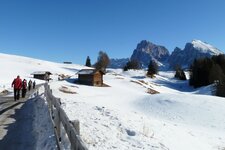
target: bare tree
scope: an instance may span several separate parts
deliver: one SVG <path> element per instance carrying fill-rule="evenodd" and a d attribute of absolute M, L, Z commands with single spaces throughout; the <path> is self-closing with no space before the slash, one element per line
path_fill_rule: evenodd
<path fill-rule="evenodd" d="M 107 52 L 100 51 L 98 57 L 97 61 L 95 65 L 95 67 L 96 69 L 105 71 L 107 66 L 109 65 L 110 61 L 110 60 L 107 54 L 105 53 Z"/>

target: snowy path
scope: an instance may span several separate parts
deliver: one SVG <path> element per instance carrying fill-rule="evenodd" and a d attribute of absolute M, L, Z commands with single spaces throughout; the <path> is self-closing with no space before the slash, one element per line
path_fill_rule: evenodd
<path fill-rule="evenodd" d="M 19 150 L 30 149 L 34 149 L 35 147 L 35 137 L 33 133 L 32 124 L 34 119 L 33 116 L 33 106 L 32 99 L 31 99 L 27 101 L 23 101 L 15 103 L 15 107 L 1 114 L 0 121 L 0 147 L 3 149 L 12 150 L 16 149 Z"/>
<path fill-rule="evenodd" d="M 38 97 L 22 99 L 18 101 L 15 102 L 12 97 L 0 97 L 0 149 L 15 150 L 36 149 L 37 145 L 36 145 L 38 138 L 37 140 L 39 133 L 39 131 L 35 129 L 34 125 L 35 124 L 35 120 L 37 117 L 36 111 Z M 30 97 L 34 91 L 30 91 L 29 93 L 28 91 L 27 97 Z"/>

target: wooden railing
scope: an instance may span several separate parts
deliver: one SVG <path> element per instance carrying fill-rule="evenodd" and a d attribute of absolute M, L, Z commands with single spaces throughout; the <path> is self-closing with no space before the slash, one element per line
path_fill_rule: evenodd
<path fill-rule="evenodd" d="M 80 137 L 80 132 L 79 121 L 77 120 L 73 121 L 69 120 L 69 119 L 65 112 L 61 107 L 61 103 L 60 98 L 57 98 L 53 96 L 52 91 L 47 83 L 44 85 L 45 89 L 45 95 L 48 105 L 49 111 L 53 125 L 55 129 L 55 133 L 57 140 L 58 149 L 63 149 L 63 145 L 61 137 L 62 136 L 61 134 L 64 127 L 64 129 L 71 145 L 71 149 L 74 150 L 88 150 L 84 143 L 83 142 Z"/>

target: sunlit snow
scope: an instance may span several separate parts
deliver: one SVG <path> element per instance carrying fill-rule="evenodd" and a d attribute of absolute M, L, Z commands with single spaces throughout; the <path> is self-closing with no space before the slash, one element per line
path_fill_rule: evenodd
<path fill-rule="evenodd" d="M 74 83 L 78 76 L 76 73 L 81 69 L 87 69 L 84 66 L 72 64 L 62 64 L 29 58 L 4 54 L 0 54 L 0 65 L 1 71 L 0 86 L 0 90 L 7 90 L 12 92 L 11 83 L 14 78 L 19 75 L 23 78 L 34 80 L 31 74 L 36 71 L 49 71 L 53 74 L 49 83 L 55 96 L 61 98 L 62 106 L 71 120 L 79 119 L 81 132 L 81 137 L 90 150 L 103 150 L 107 149 L 130 150 L 137 150 L 141 149 L 152 150 L 224 150 L 225 146 L 225 98 L 211 96 L 211 92 L 212 86 L 194 89 L 188 85 L 188 81 L 179 81 L 175 79 L 173 71 L 165 71 L 161 72 L 153 79 L 147 78 L 144 70 L 123 72 L 121 69 L 108 69 L 106 75 L 104 75 L 104 82 L 109 87 L 96 87 L 77 84 Z M 58 74 L 63 74 L 71 76 L 69 80 L 58 81 Z M 76 92 L 76 94 L 63 93 L 59 90 L 62 86 Z M 148 89 L 152 89 L 160 93 L 152 95 L 147 93 Z M 36 80 L 38 84 L 44 81 Z"/>
<path fill-rule="evenodd" d="M 201 41 L 199 40 L 193 40 L 192 43 L 194 47 L 199 49 L 204 53 L 208 53 L 212 55 L 216 55 L 223 54 L 223 52 L 222 52 L 216 48 L 209 44 Z"/>

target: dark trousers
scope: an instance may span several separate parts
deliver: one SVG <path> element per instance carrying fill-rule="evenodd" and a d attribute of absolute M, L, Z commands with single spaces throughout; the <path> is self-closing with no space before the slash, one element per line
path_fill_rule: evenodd
<path fill-rule="evenodd" d="M 27 89 L 22 89 L 22 97 L 23 99 L 26 95 Z"/>
<path fill-rule="evenodd" d="M 28 88 L 29 92 L 31 89 L 31 85 L 29 85 Z"/>
<path fill-rule="evenodd" d="M 20 89 L 14 89 L 14 98 L 15 102 L 17 100 L 19 100 L 20 96 Z"/>

